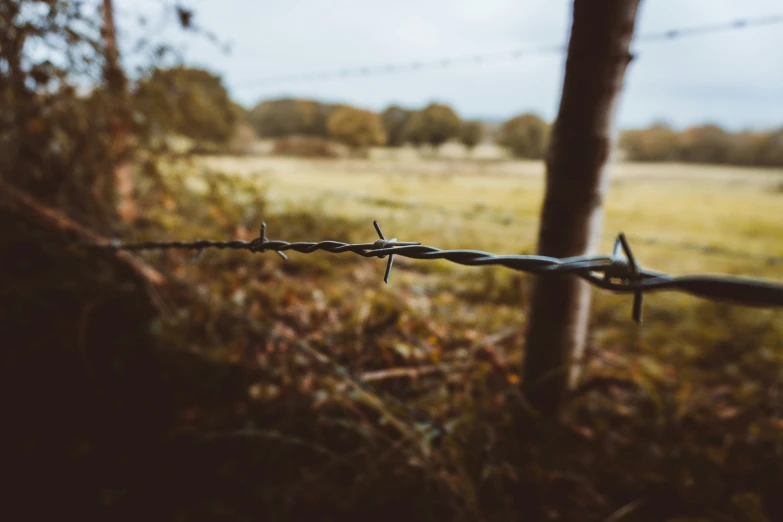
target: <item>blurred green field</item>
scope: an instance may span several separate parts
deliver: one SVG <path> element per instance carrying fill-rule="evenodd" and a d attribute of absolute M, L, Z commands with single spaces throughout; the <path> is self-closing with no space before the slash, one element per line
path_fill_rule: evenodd
<path fill-rule="evenodd" d="M 531 252 L 534 248 L 544 184 L 542 163 L 530 161 L 475 162 L 460 160 L 352 160 L 316 161 L 299 159 L 216 157 L 201 160 L 210 168 L 257 179 L 266 189 L 270 207 L 276 211 L 298 209 L 333 217 L 367 221 L 367 240 L 373 239 L 372 219 L 377 219 L 392 236 L 445 248 L 472 248 L 501 253 Z M 645 266 L 674 273 L 723 272 L 783 279 L 783 268 L 743 258 L 678 248 L 683 243 L 726 249 L 750 255 L 783 257 L 783 170 L 661 164 L 619 163 L 612 168 L 612 180 L 608 191 L 602 249 L 608 252 L 617 233 L 624 230 Z"/>
<path fill-rule="evenodd" d="M 324 221 L 337 220 L 353 223 L 352 241 L 363 242 L 377 239 L 371 224 L 377 218 L 387 236 L 444 248 L 479 249 L 499 254 L 534 253 L 539 212 L 544 190 L 544 164 L 536 161 L 471 161 L 463 159 L 420 159 L 409 155 L 371 160 L 314 160 L 267 157 L 210 157 L 199 160 L 205 167 L 251 180 L 266 192 L 268 215 L 306 213 Z M 643 266 L 673 274 L 716 273 L 783 280 L 783 170 L 683 165 L 618 163 L 612 167 L 601 246 L 602 252 L 610 253 L 617 232 L 625 232 Z M 606 349 L 604 339 L 617 339 L 616 349 L 626 353 L 632 345 L 663 359 L 682 356 L 682 346 L 696 346 L 698 350 L 745 336 L 749 324 L 761 324 L 772 345 L 783 348 L 783 323 L 779 311 L 731 305 L 712 303 L 687 295 L 668 292 L 651 294 L 646 301 L 647 324 L 637 331 L 630 320 L 630 296 L 596 291 L 592 335 L 598 348 Z M 530 277 L 497 267 L 464 267 L 441 261 L 426 262 L 397 258 L 389 287 L 381 284 L 383 262 L 358 258 L 350 276 L 384 295 L 413 292 L 428 300 L 452 299 L 448 306 L 426 308 L 433 318 L 457 329 L 474 328 L 482 334 L 524 326 Z M 308 284 L 340 288 L 339 295 L 362 294 L 353 279 L 335 274 L 319 279 L 314 271 Z M 316 241 L 332 238 L 327 227 L 289 239 L 280 224 L 269 229 L 270 238 Z M 333 264 L 335 255 L 322 253 L 307 256 L 293 254 L 305 277 L 309 266 Z M 723 249 L 729 252 L 703 252 L 702 247 Z M 718 320 L 726 330 L 715 327 Z"/>

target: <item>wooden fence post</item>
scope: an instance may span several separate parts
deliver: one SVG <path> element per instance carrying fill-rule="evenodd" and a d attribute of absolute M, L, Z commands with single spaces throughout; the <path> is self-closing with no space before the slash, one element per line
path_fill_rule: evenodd
<path fill-rule="evenodd" d="M 547 256 L 564 257 L 594 253 L 602 231 L 603 215 L 602 203 L 608 179 L 606 168 L 612 141 L 612 123 L 626 69 L 632 58 L 629 50 L 640 0 L 574 0 L 573 19 L 559 112 L 554 125 L 546 165 L 546 189 L 538 240 L 538 254 Z M 537 276 L 533 289 L 524 363 L 523 390 L 532 407 L 545 417 L 557 416 L 569 386 L 579 378 L 581 360 L 585 345 L 590 301 L 590 289 L 586 283 L 571 275 Z"/>

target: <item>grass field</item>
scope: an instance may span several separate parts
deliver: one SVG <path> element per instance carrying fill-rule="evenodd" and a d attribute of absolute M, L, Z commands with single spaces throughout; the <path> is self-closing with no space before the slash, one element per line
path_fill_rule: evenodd
<path fill-rule="evenodd" d="M 355 225 L 351 240 L 364 243 L 377 238 L 371 224 L 377 218 L 388 236 L 444 248 L 467 248 L 503 254 L 534 253 L 540 207 L 544 189 L 543 163 L 528 161 L 417 160 L 408 156 L 401 160 L 305 160 L 301 159 L 214 157 L 203 160 L 207 167 L 257 181 L 265 189 L 271 213 L 307 212 L 325 219 L 347 220 Z M 601 250 L 609 254 L 617 232 L 625 231 L 642 266 L 674 274 L 717 273 L 783 280 L 783 171 L 674 164 L 618 164 L 612 167 Z M 783 361 L 783 319 L 780 310 L 730 306 L 724 314 L 722 306 L 678 293 L 654 293 L 648 297 L 645 309 L 649 321 L 638 331 L 630 323 L 630 297 L 597 291 L 593 316 L 593 337 L 600 348 L 604 339 L 626 339 L 615 347 L 623 351 L 631 340 L 663 359 L 689 345 L 705 347 L 743 337 L 750 324 L 760 324 Z M 497 267 L 473 268 L 438 262 L 397 259 L 389 288 L 380 284 L 384 262 L 360 258 L 352 275 L 363 273 L 360 283 L 385 296 L 413 291 L 432 301 L 457 298 L 449 306 L 429 308 L 432 318 L 459 329 L 470 327 L 484 334 L 524 324 L 530 277 Z M 292 239 L 270 227 L 270 238 L 318 241 L 331 238 L 328 229 L 303 233 Z M 362 289 L 331 278 L 314 279 L 310 284 L 329 286 L 340 285 L 340 295 L 361 294 Z M 334 255 L 327 253 L 296 257 L 302 263 L 331 263 Z M 705 253 L 703 246 L 721 250 Z"/>
<path fill-rule="evenodd" d="M 373 239 L 372 220 L 377 218 L 388 232 L 402 240 L 411 240 L 446 248 L 472 248 L 501 253 L 531 252 L 534 248 L 544 184 L 542 163 L 517 161 L 499 162 L 441 161 L 363 161 L 357 160 L 313 161 L 292 159 L 223 157 L 204 160 L 208 167 L 257 179 L 265 185 L 273 209 L 306 209 L 329 216 L 367 221 L 367 240 Z M 670 164 L 618 164 L 612 168 L 612 181 L 608 192 L 602 249 L 608 251 L 617 232 L 625 231 L 643 263 L 652 268 L 681 273 L 704 272 L 728 272 L 783 278 L 783 267 L 770 267 L 750 259 L 677 248 L 682 243 L 720 248 L 758 256 L 783 256 L 783 171 Z"/>

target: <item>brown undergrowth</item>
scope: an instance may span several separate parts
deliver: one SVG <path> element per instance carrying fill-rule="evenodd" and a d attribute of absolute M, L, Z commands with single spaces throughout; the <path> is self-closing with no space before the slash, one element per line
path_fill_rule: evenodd
<path fill-rule="evenodd" d="M 2 220 L 3 356 L 4 468 L 14 478 L 7 512 L 33 519 L 54 512 L 101 519 L 208 520 L 652 520 L 783 521 L 783 328 L 779 313 L 661 297 L 651 298 L 643 331 L 629 323 L 627 298 L 598 295 L 585 384 L 573 393 L 563 423 L 549 426 L 537 420 L 518 393 L 528 277 L 493 269 L 476 269 L 468 279 L 449 270 L 409 271 L 401 261 L 389 287 L 382 284 L 382 262 L 343 254 L 294 255 L 284 262 L 272 254 L 206 251 L 195 261 L 193 252 L 144 253 L 141 258 L 167 281 L 155 285 L 114 258 L 72 246 L 75 237 L 42 227 L 4 206 Z M 268 213 L 263 193 L 252 183 L 210 172 L 207 191 L 196 195 L 176 174 L 148 182 L 138 203 L 144 218 L 126 239 L 255 238 L 261 219 L 268 221 L 272 239 L 367 241 L 366 224 L 292 211 Z"/>

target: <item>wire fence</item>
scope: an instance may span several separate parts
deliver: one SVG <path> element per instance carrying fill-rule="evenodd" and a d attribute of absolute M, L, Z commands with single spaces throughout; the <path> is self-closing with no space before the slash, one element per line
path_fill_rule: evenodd
<path fill-rule="evenodd" d="M 428 70 L 446 69 L 454 66 L 479 65 L 493 62 L 524 59 L 532 56 L 548 54 L 563 54 L 566 50 L 565 44 L 550 44 L 540 46 L 493 53 L 478 53 L 470 56 L 452 57 L 444 57 L 439 59 L 419 60 L 403 63 L 394 63 L 336 69 L 267 77 L 237 83 L 236 87 L 245 88 L 268 84 L 284 84 L 323 81 L 359 77 L 364 77 L 405 72 L 420 72 Z M 783 14 L 775 14 L 761 17 L 736 19 L 728 22 L 676 28 L 639 35 L 633 42 L 649 42 L 675 40 L 680 38 L 702 36 L 708 34 L 749 29 L 754 27 L 771 26 L 783 24 Z"/>
<path fill-rule="evenodd" d="M 246 250 L 253 253 L 273 251 L 285 259 L 285 251 L 293 251 L 306 254 L 321 251 L 338 254 L 348 252 L 368 258 L 388 258 L 383 282 L 388 283 L 395 255 L 420 260 L 440 259 L 466 266 L 501 266 L 517 271 L 540 275 L 570 274 L 581 278 L 596 287 L 613 292 L 634 294 L 633 319 L 641 324 L 644 292 L 667 290 L 677 291 L 712 300 L 724 300 L 746 305 L 783 307 L 783 282 L 713 274 L 676 276 L 640 267 L 623 232 L 618 235 L 611 255 L 594 255 L 559 258 L 535 255 L 499 255 L 478 250 L 443 250 L 416 242 L 399 242 L 396 238 L 386 239 L 377 221 L 373 222 L 379 239 L 374 242 L 353 244 L 327 240 L 319 242 L 289 242 L 278 240 L 269 240 L 266 236 L 266 224 L 262 223 L 260 237 L 250 241 L 238 240 L 155 241 L 132 243 L 113 242 L 106 244 L 91 244 L 90 247 L 113 250 L 134 251 L 180 249 L 198 251 L 197 255 L 207 249 Z"/>
<path fill-rule="evenodd" d="M 117 241 L 86 244 L 88 248 L 123 251 L 197 250 L 196 258 L 206 249 L 246 250 L 252 253 L 275 252 L 286 260 L 286 250 L 306 254 L 321 251 L 337 254 L 347 252 L 369 258 L 388 258 L 383 280 L 388 283 L 395 256 L 424 260 L 441 259 L 467 266 L 500 266 L 537 275 L 570 274 L 580 277 L 595 286 L 610 291 L 635 294 L 632 318 L 641 324 L 643 292 L 658 290 L 675 290 L 714 300 L 726 300 L 750 305 L 783 307 L 783 282 L 748 279 L 716 275 L 674 276 L 642 268 L 637 261 L 624 233 L 618 234 L 612 255 L 581 256 L 561 259 L 543 256 L 501 255 L 475 250 L 444 250 L 414 242 L 405 242 L 385 238 L 378 222 L 373 221 L 379 239 L 371 243 L 353 244 L 327 240 L 319 242 L 290 242 L 267 239 L 266 224 L 262 224 L 259 237 L 250 241 L 237 240 L 225 241 L 206 240 L 123 243 Z M 253 328 L 264 330 L 273 337 L 291 343 L 297 351 L 335 375 L 342 383 L 343 391 L 352 391 L 357 400 L 370 407 L 402 436 L 418 453 L 429 454 L 429 444 L 441 437 L 448 437 L 489 464 L 504 469 L 511 469 L 508 463 L 497 458 L 490 444 L 476 445 L 455 432 L 447 421 L 442 421 L 424 409 L 412 407 L 396 397 L 378 392 L 369 382 L 375 378 L 374 374 L 358 375 L 298 336 L 274 329 L 270 331 L 243 315 Z M 609 377 L 599 377 L 585 383 L 571 393 L 574 398 L 596 387 L 637 386 L 631 381 Z M 279 433 L 246 429 L 239 432 L 211 434 L 208 438 L 232 436 L 253 437 L 285 437 Z M 505 393 L 510 399 L 516 399 L 530 413 L 535 415 L 517 386 L 510 386 Z M 435 368 L 432 372 L 441 373 L 443 369 Z M 405 368 L 408 373 L 417 369 Z"/>

